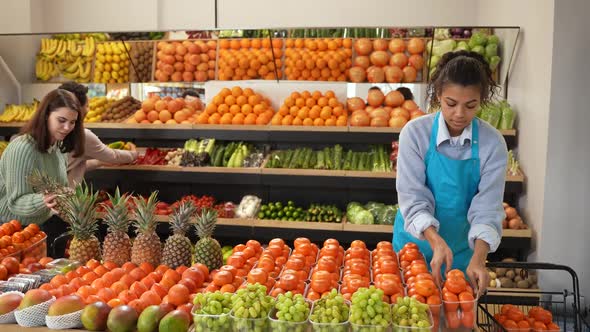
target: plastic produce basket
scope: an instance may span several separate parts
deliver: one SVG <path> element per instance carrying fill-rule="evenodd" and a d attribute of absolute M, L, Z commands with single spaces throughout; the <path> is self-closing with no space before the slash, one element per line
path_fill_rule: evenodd
<path fill-rule="evenodd" d="M 344 301 L 349 308 L 349 316 L 347 320 L 343 322 L 339 323 L 325 323 L 315 322 L 311 319 L 311 315 L 316 307 L 318 301 L 322 299 L 315 301 L 311 311 L 309 320 L 312 326 L 312 332 L 348 332 L 350 327 L 349 319 L 350 317 L 350 301 Z"/>
<path fill-rule="evenodd" d="M 508 329 L 502 326 L 493 316 L 499 313 L 503 304 L 511 304 L 517 306 L 526 316 L 531 308 L 538 306 L 550 311 L 553 316 L 553 322 L 559 326 L 561 331 L 573 331 L 590 332 L 590 325 L 583 317 L 580 303 L 579 282 L 576 272 L 568 266 L 545 263 L 509 262 L 499 262 L 497 263 L 488 263 L 488 267 L 495 268 L 522 269 L 529 272 L 535 271 L 553 275 L 563 279 L 567 274 L 571 280 L 571 289 L 559 290 L 542 290 L 528 291 L 524 295 L 521 290 L 507 289 L 492 289 L 479 299 L 477 321 L 480 331 L 492 332 L 513 331 L 521 331 L 516 329 Z M 531 327 L 530 332 L 537 331 Z"/>
<path fill-rule="evenodd" d="M 306 301 L 310 306 L 310 311 L 308 315 L 303 322 L 292 322 L 279 320 L 276 316 L 276 308 L 274 308 L 270 311 L 268 316 L 269 322 L 270 331 L 277 332 L 304 332 L 308 331 L 310 326 L 309 317 L 313 309 L 313 302 L 308 300 Z"/>
<path fill-rule="evenodd" d="M 478 299 L 474 299 L 473 301 L 449 302 L 443 300 L 444 316 L 444 324 L 447 329 L 460 329 L 471 330 L 476 327 L 477 319 L 477 305 Z"/>
<path fill-rule="evenodd" d="M 46 236 L 39 240 L 38 242 L 34 243 L 29 247 L 22 250 L 21 253 L 21 261 L 25 259 L 26 258 L 33 258 L 37 261 L 41 259 L 42 258 L 47 256 L 47 238 Z"/>
<path fill-rule="evenodd" d="M 205 332 L 209 331 L 214 332 L 222 332 L 231 330 L 231 321 L 229 313 L 225 314 L 218 315 L 214 315 L 200 314 L 196 313 L 197 307 L 195 306 L 192 311 L 192 313 L 194 324 L 194 332 Z"/>
<path fill-rule="evenodd" d="M 232 330 L 235 332 L 263 332 L 268 331 L 269 320 L 266 316 L 262 318 L 253 319 L 249 318 L 240 318 L 233 316 L 230 311 L 230 317 L 232 325 Z"/>
<path fill-rule="evenodd" d="M 430 326 L 426 327 L 415 327 L 401 326 L 394 323 L 392 323 L 392 331 L 395 332 L 424 332 L 439 331 L 438 327 L 434 327 L 432 312 L 430 312 Z"/>

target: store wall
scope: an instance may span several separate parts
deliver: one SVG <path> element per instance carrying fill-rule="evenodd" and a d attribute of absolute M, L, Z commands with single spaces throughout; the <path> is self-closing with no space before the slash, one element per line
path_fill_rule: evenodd
<path fill-rule="evenodd" d="M 31 10 L 30 7 L 30 0 L 0 0 L 0 33 L 4 34 L 13 33 L 29 33 L 31 24 L 30 15 Z"/>
<path fill-rule="evenodd" d="M 453 0 L 437 1 L 429 0 L 395 1 L 371 0 L 362 1 L 318 0 L 277 0 L 273 1 L 263 0 L 218 0 L 219 16 L 219 27 L 224 28 L 232 28 L 299 27 L 303 25 L 310 27 L 374 26 L 422 26 L 462 24 L 468 26 L 477 24 L 477 2 L 469 0 Z"/>
<path fill-rule="evenodd" d="M 492 25 L 507 26 L 516 25 L 521 27 L 521 35 L 509 78 L 508 91 L 508 99 L 517 112 L 518 144 L 517 155 L 526 178 L 524 194 L 519 204 L 519 209 L 523 218 L 533 228 L 534 246 L 542 241 L 545 231 L 542 227 L 545 198 L 545 183 L 547 159 L 547 134 L 549 126 L 549 106 L 551 91 L 551 70 L 552 64 L 554 0 L 480 0 L 478 8 L 478 24 L 483 25 Z M 535 15 L 524 15 L 534 8 Z M 538 252 L 534 251 L 531 259 L 535 259 Z"/>
<path fill-rule="evenodd" d="M 539 260 L 555 262 L 571 266 L 578 274 L 583 294 L 590 298 L 590 244 L 588 240 L 590 233 L 590 205 L 588 201 L 590 194 L 590 113 L 587 100 L 589 90 L 588 83 L 590 72 L 586 55 L 590 39 L 588 32 L 590 22 L 581 13 L 590 13 L 590 2 L 586 0 L 568 0 L 555 7 L 553 43 L 553 59 L 551 81 L 551 94 L 549 122 L 547 167 L 545 185 L 545 198 L 544 215 L 542 227 L 544 235 L 538 246 Z M 551 285 L 557 284 L 561 280 L 548 277 L 543 281 Z"/>

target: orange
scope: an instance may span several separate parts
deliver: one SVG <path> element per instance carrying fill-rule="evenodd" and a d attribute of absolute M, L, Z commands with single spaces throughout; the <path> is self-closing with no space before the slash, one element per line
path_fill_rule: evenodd
<path fill-rule="evenodd" d="M 229 106 L 234 105 L 236 102 L 236 97 L 232 96 L 234 95 L 228 95 L 230 96 L 226 96 L 224 100 L 225 104 Z"/>
<path fill-rule="evenodd" d="M 234 115 L 232 119 L 231 124 L 236 125 L 242 125 L 244 122 L 245 116 L 241 113 L 237 113 L 239 114 Z"/>
<path fill-rule="evenodd" d="M 124 305 L 125 303 L 121 300 L 117 298 L 114 298 L 107 302 L 107 304 L 109 307 L 114 308 L 118 306 Z"/>
<path fill-rule="evenodd" d="M 172 118 L 172 114 L 167 110 L 164 110 L 159 113 L 159 120 L 165 123 L 166 122 Z"/>
<path fill-rule="evenodd" d="M 292 115 L 288 115 L 284 117 L 281 122 L 281 125 L 287 125 L 287 126 L 292 124 L 293 118 L 293 116 Z"/>
<path fill-rule="evenodd" d="M 298 111 L 296 116 L 302 120 L 308 117 L 310 111 L 308 107 L 303 107 Z"/>
<path fill-rule="evenodd" d="M 323 107 L 320 113 L 320 117 L 324 120 L 325 120 L 329 119 L 332 115 L 332 109 L 330 106 L 327 106 Z"/>
<path fill-rule="evenodd" d="M 241 95 L 236 98 L 236 104 L 241 107 L 246 104 L 248 103 L 248 97 L 244 95 Z"/>
<path fill-rule="evenodd" d="M 315 119 L 320 117 L 321 107 L 317 106 L 312 107 L 310 111 L 309 112 L 309 116 L 310 118 Z"/>
<path fill-rule="evenodd" d="M 316 101 L 318 100 L 322 97 L 322 93 L 321 92 L 316 90 L 316 91 L 313 92 L 311 96 L 315 102 Z"/>
<path fill-rule="evenodd" d="M 336 122 L 336 125 L 339 126 L 346 126 L 347 124 L 347 119 L 346 115 L 342 115 L 340 116 L 339 116 Z"/>
<path fill-rule="evenodd" d="M 330 118 L 325 121 L 325 126 L 336 126 L 337 120 L 333 118 Z"/>
<path fill-rule="evenodd" d="M 259 114 L 256 120 L 256 124 L 259 125 L 264 125 L 268 124 L 269 120 L 269 118 L 264 114 Z"/>
<path fill-rule="evenodd" d="M 297 106 L 293 106 L 289 108 L 289 113 L 291 116 L 295 116 L 297 115 L 299 111 L 299 107 Z"/>
<path fill-rule="evenodd" d="M 314 123 L 312 119 L 310 118 L 306 118 L 304 119 L 302 124 L 305 126 L 313 126 Z"/>
<path fill-rule="evenodd" d="M 254 106 L 260 103 L 261 99 L 261 97 L 259 95 L 255 94 L 248 97 L 248 103 L 252 106 Z"/>
<path fill-rule="evenodd" d="M 253 113 L 251 113 L 247 115 L 244 121 L 244 124 L 249 125 L 254 125 L 256 123 L 257 115 Z"/>
<path fill-rule="evenodd" d="M 320 97 L 317 101 L 317 105 L 321 107 L 323 107 L 328 106 L 329 102 L 329 99 L 325 97 Z"/>
<path fill-rule="evenodd" d="M 147 115 L 147 120 L 153 123 L 155 121 L 159 119 L 159 115 L 158 111 L 152 110 L 154 111 L 150 111 Z"/>
<path fill-rule="evenodd" d="M 292 125 L 297 126 L 301 126 L 303 124 L 303 120 L 301 118 L 297 117 L 296 116 L 293 120 Z"/>
<path fill-rule="evenodd" d="M 321 118 L 316 118 L 314 121 L 314 126 L 324 126 L 324 120 Z"/>
<path fill-rule="evenodd" d="M 181 284 L 177 284 L 170 288 L 169 292 L 168 293 L 168 298 L 169 302 L 177 306 L 179 306 L 188 303 L 190 294 L 189 290 L 186 286 Z"/>
<path fill-rule="evenodd" d="M 283 116 L 281 114 L 277 113 L 276 115 L 272 117 L 271 124 L 274 125 L 281 125 L 281 120 L 282 122 Z"/>
<path fill-rule="evenodd" d="M 229 106 L 226 104 L 221 104 L 223 105 L 219 105 L 217 109 L 217 113 L 220 115 L 222 115 L 229 112 Z"/>
<path fill-rule="evenodd" d="M 208 122 L 210 124 L 219 124 L 221 116 L 220 117 L 219 113 L 215 113 L 209 117 Z"/>

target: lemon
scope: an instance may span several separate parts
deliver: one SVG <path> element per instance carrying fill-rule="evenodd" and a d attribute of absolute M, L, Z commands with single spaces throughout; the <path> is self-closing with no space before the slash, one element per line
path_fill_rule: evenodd
<path fill-rule="evenodd" d="M 111 65 L 113 66 L 111 66 L 113 71 L 119 71 L 120 69 L 120 67 L 117 60 L 114 61 L 116 62 Z"/>
<path fill-rule="evenodd" d="M 111 65 L 107 63 L 104 67 L 104 71 L 109 72 L 113 71 L 112 70 L 112 69 Z"/>
<path fill-rule="evenodd" d="M 107 55 L 105 58 L 106 61 L 104 62 L 110 63 L 114 60 L 113 59 L 111 55 Z"/>
<path fill-rule="evenodd" d="M 120 69 L 118 72 L 118 73 L 121 77 L 125 76 L 126 73 L 125 73 L 124 69 Z"/>
<path fill-rule="evenodd" d="M 107 55 L 109 55 L 113 54 L 113 52 L 112 47 L 110 43 L 106 43 L 108 44 L 105 44 L 105 50 Z"/>
<path fill-rule="evenodd" d="M 128 57 L 126 53 L 122 53 L 120 56 L 121 60 L 124 61 L 128 59 Z"/>
<path fill-rule="evenodd" d="M 104 63 L 105 61 L 105 56 L 102 54 L 97 54 L 96 59 L 97 59 L 97 63 Z"/>
<path fill-rule="evenodd" d="M 106 52 L 105 48 L 103 44 L 98 44 L 97 46 L 97 50 L 100 56 L 101 55 L 102 55 L 106 53 Z"/>
<path fill-rule="evenodd" d="M 112 78 L 114 79 L 118 79 L 119 77 L 119 75 L 117 71 L 113 71 L 112 74 Z"/>
<path fill-rule="evenodd" d="M 117 81 L 117 83 L 125 83 L 127 81 L 126 78 L 120 77 Z"/>
<path fill-rule="evenodd" d="M 111 75 L 109 71 L 104 71 L 102 75 L 103 79 L 108 81 L 111 77 Z"/>
<path fill-rule="evenodd" d="M 90 111 L 88 112 L 86 117 L 92 118 L 93 117 L 97 114 L 96 113 L 95 111 Z"/>
<path fill-rule="evenodd" d="M 95 70 L 102 71 L 104 67 L 103 63 L 97 61 L 95 65 Z"/>
<path fill-rule="evenodd" d="M 129 69 L 127 68 L 123 68 L 124 73 L 127 74 L 129 73 Z"/>

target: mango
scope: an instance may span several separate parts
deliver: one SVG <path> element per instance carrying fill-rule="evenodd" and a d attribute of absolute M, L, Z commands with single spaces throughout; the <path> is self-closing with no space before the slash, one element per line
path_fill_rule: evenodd
<path fill-rule="evenodd" d="M 111 310 L 108 316 L 107 323 L 107 327 L 110 332 L 131 332 L 135 331 L 138 318 L 138 314 L 135 309 L 127 305 L 121 305 Z"/>
<path fill-rule="evenodd" d="M 80 296 L 72 294 L 72 295 L 63 296 L 56 300 L 49 308 L 47 315 L 50 316 L 59 316 L 69 314 L 84 309 L 85 305 L 84 300 Z"/>
<path fill-rule="evenodd" d="M 167 313 L 166 309 L 158 305 L 151 305 L 144 309 L 144 310 L 140 315 L 138 320 L 137 327 L 138 332 L 153 332 L 158 331 L 159 322 Z"/>
<path fill-rule="evenodd" d="M 112 308 L 103 302 L 95 302 L 95 303 L 87 305 L 84 309 L 81 315 L 81 320 L 83 325 L 86 330 L 91 331 L 102 331 L 106 330 L 107 326 L 107 319 Z"/>
<path fill-rule="evenodd" d="M 0 296 L 0 315 L 2 315 L 13 311 L 18 307 L 21 302 L 23 297 L 20 295 L 15 293 L 11 293 L 9 294 L 4 294 Z"/>
<path fill-rule="evenodd" d="M 20 310 L 48 301 L 53 297 L 48 291 L 39 289 L 34 289 L 28 291 L 23 298 L 19 306 L 18 305 L 18 310 Z"/>
<path fill-rule="evenodd" d="M 173 310 L 164 316 L 161 320 L 159 326 L 159 331 L 174 332 L 183 332 L 187 331 L 190 325 L 190 317 L 188 313 L 184 311 L 180 310 Z"/>

